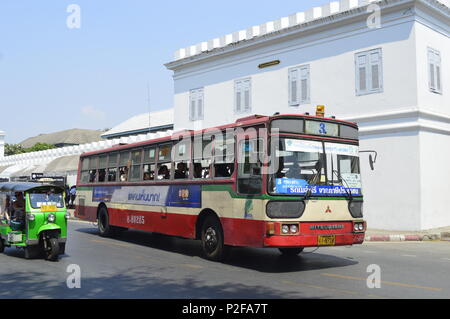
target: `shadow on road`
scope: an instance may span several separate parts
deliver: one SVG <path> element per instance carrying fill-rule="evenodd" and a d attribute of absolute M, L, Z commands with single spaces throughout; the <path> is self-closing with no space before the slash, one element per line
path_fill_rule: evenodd
<path fill-rule="evenodd" d="M 207 285 L 198 280 L 192 278 L 182 279 L 162 279 L 148 273 L 148 269 L 144 267 L 130 269 L 126 272 L 105 277 L 82 277 L 80 288 L 69 289 L 64 280 L 57 280 L 38 272 L 14 272 L 4 279 L 3 286 L 9 289 L 0 289 L 0 299 L 18 298 L 22 299 L 33 298 L 56 298 L 60 299 L 67 298 L 94 298 L 153 299 L 233 299 L 237 298 L 266 299 L 294 298 L 292 293 L 261 286 L 230 283 Z M 298 291 L 294 296 L 299 299 Z"/>
<path fill-rule="evenodd" d="M 338 257 L 329 254 L 321 253 L 313 248 L 307 248 L 300 256 L 290 257 L 282 256 L 277 249 L 271 249 L 240 247 L 233 247 L 228 257 L 222 264 L 229 265 L 266 273 L 283 273 L 314 270 L 331 268 L 344 267 L 358 264 L 358 261 Z M 199 257 L 203 258 L 200 241 L 179 238 L 153 233 L 131 230 L 123 233 L 113 239 L 106 239 L 134 244 L 142 247 L 146 247 L 183 255 L 191 257 Z M 91 235 L 96 238 L 99 238 L 97 229 L 93 228 L 77 228 L 75 231 Z M 331 253 L 333 248 L 328 248 Z"/>

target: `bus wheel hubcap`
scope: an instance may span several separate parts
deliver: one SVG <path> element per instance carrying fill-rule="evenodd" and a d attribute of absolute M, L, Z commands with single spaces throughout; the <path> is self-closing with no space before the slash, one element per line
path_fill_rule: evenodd
<path fill-rule="evenodd" d="M 205 233 L 205 240 L 206 248 L 209 250 L 207 251 L 212 251 L 216 248 L 217 244 L 217 236 L 216 231 L 212 228 L 208 228 L 206 232 Z"/>

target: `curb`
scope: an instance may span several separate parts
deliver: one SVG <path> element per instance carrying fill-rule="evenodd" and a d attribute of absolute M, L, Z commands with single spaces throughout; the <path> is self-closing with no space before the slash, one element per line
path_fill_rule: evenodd
<path fill-rule="evenodd" d="M 450 240 L 450 237 L 445 237 L 440 234 L 427 234 L 423 235 L 373 235 L 367 236 L 365 237 L 365 241 L 374 242 L 384 242 L 391 241 L 395 242 L 410 241 L 421 241 L 444 240 Z"/>

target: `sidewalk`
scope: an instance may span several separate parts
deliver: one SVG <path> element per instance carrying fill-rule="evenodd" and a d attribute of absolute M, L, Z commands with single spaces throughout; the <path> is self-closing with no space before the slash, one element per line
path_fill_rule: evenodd
<path fill-rule="evenodd" d="M 441 240 L 446 241 L 450 241 L 450 226 L 445 227 L 433 229 L 423 231 L 393 231 L 387 230 L 367 229 L 366 234 L 365 241 L 424 241 Z"/>
<path fill-rule="evenodd" d="M 365 241 L 375 242 L 396 241 L 430 241 L 435 240 L 450 241 L 450 226 L 447 227 L 432 229 L 424 231 L 392 231 L 386 230 L 368 229 L 366 232 Z M 72 219 L 76 220 L 76 217 L 74 217 L 74 209 L 68 209 Z"/>

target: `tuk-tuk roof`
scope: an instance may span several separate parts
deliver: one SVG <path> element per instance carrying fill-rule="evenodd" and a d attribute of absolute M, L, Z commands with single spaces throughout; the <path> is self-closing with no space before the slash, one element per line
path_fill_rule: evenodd
<path fill-rule="evenodd" d="M 25 182 L 7 182 L 5 183 L 0 183 L 0 192 L 26 192 L 34 189 L 53 188 L 58 190 L 59 191 L 63 192 L 64 190 L 62 187 L 54 185 L 48 184 L 39 183 Z"/>

